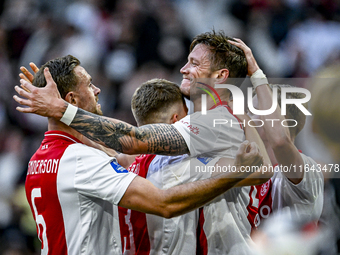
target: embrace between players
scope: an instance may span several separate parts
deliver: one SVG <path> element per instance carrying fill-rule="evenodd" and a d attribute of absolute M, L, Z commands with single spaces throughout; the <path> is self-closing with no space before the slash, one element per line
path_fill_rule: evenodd
<path fill-rule="evenodd" d="M 293 105 L 289 105 L 286 118 L 297 120 L 297 126 L 288 128 L 276 123 L 265 122 L 257 131 L 253 126 L 234 125 L 210 125 L 214 119 L 222 119 L 238 122 L 251 119 L 246 114 L 238 116 L 232 114 L 232 98 L 229 90 L 216 87 L 214 97 L 206 97 L 207 114 L 200 113 L 202 91 L 220 84 L 241 85 L 246 76 L 250 76 L 255 90 L 254 105 L 259 110 L 269 109 L 273 102 L 272 87 L 279 89 L 285 85 L 270 85 L 255 60 L 250 49 L 240 40 L 227 37 L 223 32 L 212 31 L 198 35 L 192 41 L 188 61 L 180 70 L 183 76 L 180 88 L 174 83 L 161 79 L 153 79 L 142 84 L 133 95 L 131 106 L 138 127 L 102 115 L 98 100 L 99 88 L 92 84 L 92 78 L 80 64 L 79 60 L 70 55 L 49 61 L 39 69 L 33 65 L 34 76 L 22 67 L 21 88 L 16 86 L 17 93 L 26 99 L 14 96 L 17 102 L 28 107 L 16 107 L 20 112 L 33 113 L 48 117 L 48 130 L 40 147 L 30 161 L 37 165 L 34 170 L 29 171 L 26 180 L 26 194 L 37 224 L 38 236 L 42 243 L 42 254 L 155 254 L 253 254 L 251 234 L 273 212 L 288 211 L 290 216 L 316 223 L 321 215 L 323 203 L 323 175 L 318 171 L 299 171 L 270 173 L 241 171 L 244 166 L 278 165 L 283 166 L 317 166 L 314 160 L 299 152 L 294 143 L 294 139 L 304 126 L 305 116 Z M 238 171 L 217 173 L 195 171 L 196 167 L 213 167 L 231 165 Z M 278 108 L 264 118 L 285 120 Z M 188 116 L 184 96 L 193 102 L 194 112 Z M 57 171 L 43 171 L 50 163 L 57 162 Z M 290 98 L 302 98 L 300 93 L 290 93 Z"/>

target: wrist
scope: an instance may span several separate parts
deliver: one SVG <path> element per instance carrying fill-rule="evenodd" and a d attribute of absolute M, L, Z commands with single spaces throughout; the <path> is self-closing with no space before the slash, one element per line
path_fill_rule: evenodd
<path fill-rule="evenodd" d="M 60 119 L 60 121 L 69 126 L 73 120 L 77 112 L 78 108 L 79 107 L 74 106 L 71 104 L 64 102 L 63 110 L 61 111 L 63 114 Z"/>
<path fill-rule="evenodd" d="M 259 86 L 263 85 L 267 85 L 268 83 L 267 77 L 266 76 L 261 69 L 259 69 L 255 72 L 254 72 L 250 78 L 252 84 L 255 89 Z"/>

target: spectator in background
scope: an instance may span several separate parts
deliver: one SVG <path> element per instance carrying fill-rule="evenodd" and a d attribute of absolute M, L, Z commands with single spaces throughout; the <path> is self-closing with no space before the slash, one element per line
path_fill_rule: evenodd
<path fill-rule="evenodd" d="M 310 43 L 302 46 L 303 50 L 313 46 L 318 39 L 322 37 L 322 43 L 335 45 L 339 40 L 327 31 L 330 25 L 334 28 L 339 27 L 340 7 L 336 0 L 321 1 L 289 0 L 270 1 L 266 0 L 252 1 L 248 0 L 218 1 L 154 0 L 156 1 L 124 0 L 78 1 L 60 0 L 0 0 L 0 85 L 2 93 L 0 95 L 0 144 L 4 144 L 4 139 L 13 125 L 24 132 L 23 144 L 31 144 L 23 149 L 24 158 L 28 158 L 40 142 L 45 126 L 40 125 L 39 130 L 35 129 L 37 121 L 33 116 L 18 114 L 15 110 L 10 94 L 17 78 L 19 64 L 28 65 L 25 59 L 34 60 L 25 56 L 30 51 L 41 61 L 36 63 L 38 67 L 49 59 L 71 53 L 65 51 L 67 39 L 71 33 L 72 38 L 84 38 L 84 33 L 102 47 L 95 59 L 99 62 L 93 64 L 92 78 L 101 84 L 102 94 L 101 98 L 102 108 L 108 116 L 114 116 L 135 125 L 128 103 L 136 86 L 149 79 L 156 77 L 165 78 L 179 83 L 181 79 L 178 69 L 184 63 L 191 38 L 198 33 L 212 28 L 225 30 L 228 34 L 244 38 L 256 56 L 265 73 L 272 77 L 294 76 L 299 77 L 308 75 L 303 64 L 297 64 L 291 68 L 286 63 L 282 66 L 282 55 L 301 63 L 305 61 L 290 39 L 307 29 L 306 22 L 313 19 L 313 23 L 318 24 L 317 31 L 324 36 L 311 35 Z M 309 143 L 303 146 L 303 151 L 311 155 L 309 148 L 320 148 L 320 141 L 315 141 L 311 147 L 310 141 L 314 140 L 310 132 L 305 139 Z M 29 45 L 39 34 L 40 50 L 48 48 L 47 54 L 41 54 Z M 325 59 L 326 54 L 317 59 L 310 58 L 308 65 L 315 66 L 314 60 L 322 65 L 336 57 L 335 52 L 330 59 Z M 141 49 L 152 56 L 152 62 L 145 58 L 137 58 Z M 119 68 L 122 77 L 108 71 L 109 64 Z M 52 41 L 47 41 L 43 34 L 53 30 Z M 171 51 L 167 56 L 174 57 L 178 54 L 176 59 L 164 59 L 164 50 Z M 323 149 L 313 154 L 326 159 Z M 156 65 L 157 72 L 152 77 L 148 71 Z M 151 44 L 157 48 L 146 48 L 145 39 Z M 141 36 L 140 31 L 151 33 L 149 37 Z M 309 121 L 299 137 L 305 137 L 304 131 L 308 129 Z M 315 14 L 323 12 L 323 18 L 318 17 L 315 22 Z M 321 51 L 328 50 L 323 44 L 317 49 Z M 145 43 L 137 47 L 142 37 Z M 155 29 L 147 31 L 150 23 Z M 89 27 L 85 30 L 81 28 L 85 23 Z M 85 64 L 83 56 L 76 55 Z M 48 19 L 46 22 L 47 15 L 41 15 L 47 10 Z M 7 153 L 5 148 L 0 154 Z M 328 38 L 334 38 L 338 41 L 332 41 Z M 299 148 L 302 142 L 298 139 Z M 91 19 L 91 26 L 87 23 Z"/>
<path fill-rule="evenodd" d="M 340 160 L 340 117 L 339 112 L 340 106 L 339 102 L 340 92 L 340 75 L 339 73 L 340 67 L 339 63 L 327 67 L 318 72 L 313 80 L 311 108 L 313 115 L 313 129 L 322 139 L 326 145 L 330 154 L 334 161 L 326 163 L 333 163 L 334 165 L 328 177 L 328 182 L 326 182 L 325 193 L 325 199 L 326 203 L 324 210 L 324 219 L 323 226 L 332 231 L 330 239 L 333 243 L 326 239 L 328 245 L 324 254 L 336 254 L 340 253 L 340 174 L 339 170 Z"/>

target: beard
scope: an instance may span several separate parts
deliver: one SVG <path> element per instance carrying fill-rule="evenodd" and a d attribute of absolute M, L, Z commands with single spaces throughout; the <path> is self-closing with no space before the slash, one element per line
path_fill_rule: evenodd
<path fill-rule="evenodd" d="M 101 116 L 103 116 L 103 113 L 101 109 L 100 108 L 96 108 L 93 112 L 95 114 Z"/>
<path fill-rule="evenodd" d="M 96 105 L 88 112 L 90 112 L 97 115 L 102 116 L 103 114 L 102 109 L 101 111 L 101 106 L 96 103 Z"/>

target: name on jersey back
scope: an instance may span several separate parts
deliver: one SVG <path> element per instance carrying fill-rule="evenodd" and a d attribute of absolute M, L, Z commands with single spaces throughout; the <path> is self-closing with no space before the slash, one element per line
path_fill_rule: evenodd
<path fill-rule="evenodd" d="M 59 165 L 59 159 L 47 159 L 43 160 L 35 160 L 29 161 L 27 175 L 32 175 L 50 173 L 57 173 L 58 163 Z"/>

